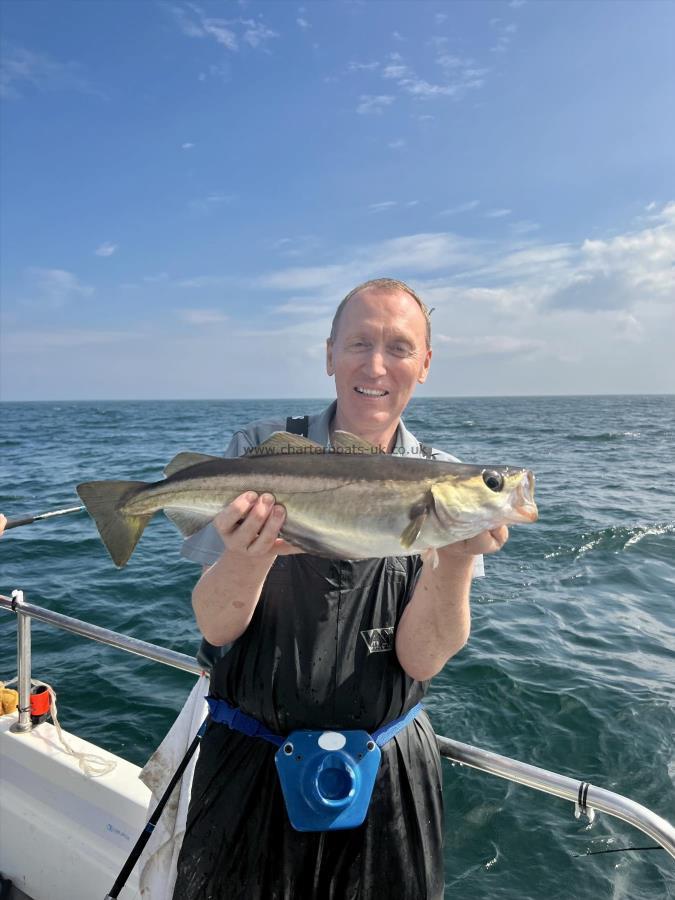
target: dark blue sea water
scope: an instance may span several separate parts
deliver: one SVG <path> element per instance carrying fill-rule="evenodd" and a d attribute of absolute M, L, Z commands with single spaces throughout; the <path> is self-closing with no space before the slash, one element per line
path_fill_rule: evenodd
<path fill-rule="evenodd" d="M 514 529 L 506 550 L 486 562 L 487 575 L 473 589 L 473 630 L 469 644 L 433 682 L 428 704 L 437 732 L 627 794 L 675 822 L 675 765 L 673 759 L 675 654 L 675 397 L 424 399 L 412 403 L 405 421 L 419 437 L 474 463 L 528 465 L 536 472 L 540 522 Z M 447 896 L 479 900 L 490 898 L 657 900 L 675 896 L 672 860 L 662 851 L 575 858 L 587 850 L 653 842 L 628 826 L 601 814 L 591 828 L 574 820 L 571 804 L 478 772 L 445 764 Z M 220 453 L 235 428 L 257 417 L 317 412 L 325 401 L 269 401 L 32 403 L 2 404 L 0 510 L 13 517 L 74 504 L 76 482 L 100 478 L 158 479 L 166 462 L 180 449 Z M 161 516 L 149 526 L 127 569 L 116 571 L 86 514 L 12 530 L 0 543 L 0 593 L 23 587 L 31 602 L 193 655 L 199 639 L 190 608 L 190 592 L 199 571 L 178 557 L 178 535 Z M 33 673 L 55 685 L 63 727 L 142 764 L 168 729 L 192 685 L 191 676 L 34 623 Z M 14 673 L 15 620 L 0 612 L 0 680 Z"/>

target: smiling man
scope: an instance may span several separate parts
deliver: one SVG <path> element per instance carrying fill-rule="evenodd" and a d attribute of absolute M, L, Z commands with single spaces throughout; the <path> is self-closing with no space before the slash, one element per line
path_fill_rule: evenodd
<path fill-rule="evenodd" d="M 183 554 L 206 566 L 193 594 L 194 615 L 211 652 L 212 721 L 202 741 L 174 895 L 175 900 L 204 900 L 208 897 L 282 898 L 418 900 L 443 897 L 443 823 L 440 760 L 431 722 L 418 706 L 430 680 L 467 641 L 470 626 L 469 597 L 471 579 L 482 554 L 498 550 L 509 536 L 505 527 L 439 550 L 436 568 L 415 556 L 360 560 L 331 560 L 305 554 L 279 538 L 285 514 L 271 496 L 247 493 L 234 500 L 205 531 L 186 541 Z M 233 436 L 226 455 L 238 456 L 265 440 L 274 431 L 292 430 L 328 447 L 336 429 L 350 432 L 390 453 L 447 460 L 455 458 L 421 444 L 403 425 L 401 416 L 417 384 L 426 381 L 431 359 L 429 312 L 418 296 L 403 282 L 380 278 L 357 287 L 339 304 L 327 344 L 327 372 L 335 378 L 337 400 L 318 416 L 254 423 Z M 387 725 L 396 733 L 381 745 L 381 757 L 365 823 L 343 830 L 297 831 L 291 826 L 276 770 L 272 738 L 302 729 L 333 735 L 356 730 L 372 733 Z M 252 735 L 262 727 L 268 738 Z"/>

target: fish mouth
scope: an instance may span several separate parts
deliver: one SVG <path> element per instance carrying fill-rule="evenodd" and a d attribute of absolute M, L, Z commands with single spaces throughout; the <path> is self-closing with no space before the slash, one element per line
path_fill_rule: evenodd
<path fill-rule="evenodd" d="M 387 396 L 390 392 L 385 389 L 373 388 L 369 388 L 365 386 L 358 385 L 353 388 L 354 391 L 361 396 L 377 399 Z"/>
<path fill-rule="evenodd" d="M 513 509 L 517 516 L 519 521 L 531 523 L 538 519 L 538 510 L 534 498 L 535 477 L 533 473 L 529 470 L 523 473 L 523 477 L 516 489 L 516 495 Z"/>

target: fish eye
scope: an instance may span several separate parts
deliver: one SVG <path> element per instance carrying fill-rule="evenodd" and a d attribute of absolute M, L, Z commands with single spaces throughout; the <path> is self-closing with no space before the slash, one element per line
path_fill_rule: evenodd
<path fill-rule="evenodd" d="M 483 480 L 486 486 L 491 490 L 495 492 L 500 492 L 504 485 L 504 477 L 498 472 L 489 470 L 485 470 L 482 474 Z"/>

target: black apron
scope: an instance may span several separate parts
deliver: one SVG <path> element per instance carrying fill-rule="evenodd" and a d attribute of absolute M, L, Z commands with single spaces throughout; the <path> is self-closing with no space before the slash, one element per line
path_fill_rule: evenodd
<path fill-rule="evenodd" d="M 425 712 L 382 748 L 382 759 L 366 822 L 357 829 L 319 833 L 296 833 L 288 821 L 274 762 L 275 747 L 264 740 L 245 736 L 213 722 L 204 736 L 194 777 L 186 831 L 179 860 L 174 900 L 392 900 L 438 900 L 443 897 L 443 818 L 440 759 L 432 726 Z M 421 570 L 419 556 L 337 562 L 304 554 L 276 558 L 248 629 L 213 666 L 210 690 L 283 736 L 298 728 L 372 730 L 406 712 L 422 698 L 428 684 L 412 680 L 399 665 L 394 649 L 394 632 Z"/>

